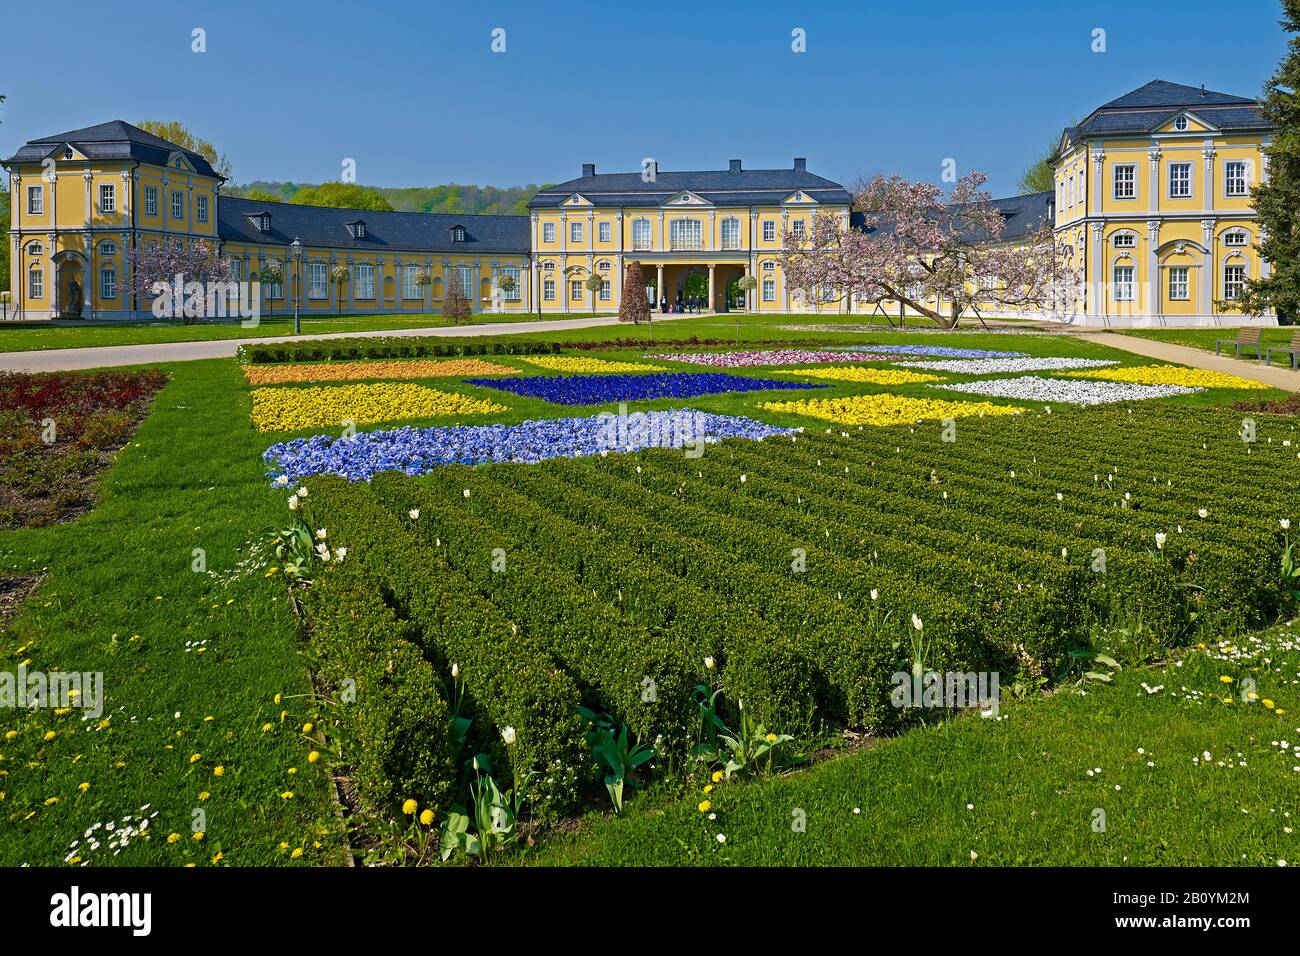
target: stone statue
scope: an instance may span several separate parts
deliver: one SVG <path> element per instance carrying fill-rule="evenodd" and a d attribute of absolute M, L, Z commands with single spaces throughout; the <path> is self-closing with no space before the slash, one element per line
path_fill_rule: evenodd
<path fill-rule="evenodd" d="M 71 281 L 68 288 L 68 302 L 64 310 L 64 316 L 68 318 L 80 319 L 82 311 L 82 289 L 78 281 L 74 277 Z"/>

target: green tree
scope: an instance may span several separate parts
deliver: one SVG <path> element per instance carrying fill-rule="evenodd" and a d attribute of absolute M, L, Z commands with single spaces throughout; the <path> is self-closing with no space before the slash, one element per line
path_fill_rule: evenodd
<path fill-rule="evenodd" d="M 385 211 L 393 211 L 394 207 L 379 190 L 352 183 L 329 182 L 320 185 L 303 187 L 294 194 L 291 201 L 296 204 L 353 209 Z"/>
<path fill-rule="evenodd" d="M 1284 56 L 1277 70 L 1266 85 L 1262 106 L 1263 116 L 1278 127 L 1266 152 L 1269 165 L 1269 181 L 1255 186 L 1252 194 L 1263 237 L 1258 246 L 1259 253 L 1271 263 L 1270 276 L 1248 282 L 1239 304 L 1247 312 L 1258 314 L 1270 307 L 1276 310 L 1281 324 L 1292 324 L 1300 320 L 1300 0 L 1282 0 L 1283 12 L 1282 27 L 1290 36 Z"/>
<path fill-rule="evenodd" d="M 178 121 L 166 121 L 145 119 L 136 124 L 140 128 L 184 149 L 198 154 L 207 159 L 217 173 L 229 180 L 233 176 L 231 163 L 225 155 L 220 153 L 212 143 L 193 134 L 188 128 Z"/>
<path fill-rule="evenodd" d="M 591 293 L 592 303 L 592 314 L 595 315 L 595 303 L 596 297 L 603 285 L 603 280 L 601 276 L 593 273 L 586 278 L 583 282 L 584 287 Z"/>
<path fill-rule="evenodd" d="M 1055 187 L 1053 160 L 1058 151 L 1060 140 L 1059 136 L 1052 139 L 1044 153 L 1033 164 L 1026 168 L 1019 179 L 1018 186 L 1022 194 L 1053 191 Z"/>
<path fill-rule="evenodd" d="M 285 201 L 283 197 L 258 189 L 247 189 L 240 192 L 241 198 L 263 202 L 281 202 Z"/>

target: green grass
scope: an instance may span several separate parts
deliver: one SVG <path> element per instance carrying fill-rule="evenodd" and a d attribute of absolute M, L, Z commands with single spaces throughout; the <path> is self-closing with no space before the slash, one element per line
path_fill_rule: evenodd
<path fill-rule="evenodd" d="M 207 325 L 184 325 L 171 322 L 131 322 L 81 326 L 69 325 L 51 326 L 39 323 L 11 324 L 0 322 L 0 352 L 197 341 L 280 337 L 294 335 L 293 315 L 278 314 L 261 317 L 256 327 L 246 328 L 237 322 Z M 303 334 L 326 334 L 350 332 L 449 327 L 440 314 L 343 315 L 302 315 Z M 536 313 L 474 313 L 469 325 L 503 322 L 536 321 Z M 592 317 L 590 313 L 545 315 L 546 320 Z"/>
<path fill-rule="evenodd" d="M 284 496 L 267 487 L 259 460 L 262 442 L 248 427 L 248 401 L 239 387 L 242 376 L 230 360 L 177 364 L 154 409 L 103 483 L 103 496 L 90 514 L 72 524 L 0 533 L 0 570 L 48 574 L 8 633 L 0 633 L 0 660 L 10 672 L 25 659 L 30 669 L 103 672 L 106 727 L 48 710 L 0 711 L 0 865 L 61 865 L 72 841 L 97 822 L 117 821 L 146 804 L 159 811 L 149 840 L 137 840 L 116 859 L 102 846 L 91 864 L 204 865 L 220 850 L 226 864 L 272 864 L 286 859 L 278 844 L 305 848 L 304 863 L 341 859 L 325 779 L 306 759 L 310 747 L 297 730 L 312 713 L 308 700 L 307 663 L 297 651 L 296 624 L 282 583 L 258 575 L 227 586 L 191 569 L 195 548 L 205 549 L 207 569 L 227 574 L 241 558 L 241 547 L 284 515 Z M 190 838 L 195 810 L 206 812 L 205 840 Z M 183 837 L 175 846 L 165 841 L 172 831 Z"/>
<path fill-rule="evenodd" d="M 998 720 L 969 716 L 940 723 L 806 769 L 755 783 L 721 783 L 709 796 L 716 821 L 697 810 L 702 782 L 686 793 L 652 792 L 633 798 L 623 818 L 591 813 L 576 833 L 552 836 L 522 860 L 535 865 L 844 865 L 1273 866 L 1300 861 L 1300 680 L 1300 643 L 1290 625 L 1242 642 L 1246 650 L 1196 650 L 1169 667 L 1124 672 L 1109 686 L 1092 683 L 1081 692 L 1070 687 L 1046 699 L 1004 703 Z M 1288 712 L 1279 717 L 1259 703 L 1243 704 L 1235 691 L 1244 677 L 1256 679 L 1260 696 Z M 804 833 L 793 829 L 799 810 L 807 823 Z M 1093 828 L 1104 812 L 1104 833 Z"/>

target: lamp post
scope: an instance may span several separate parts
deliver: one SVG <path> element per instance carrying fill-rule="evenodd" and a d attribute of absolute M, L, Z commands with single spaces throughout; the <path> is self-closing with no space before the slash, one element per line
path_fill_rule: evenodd
<path fill-rule="evenodd" d="M 292 253 L 295 266 L 295 271 L 297 278 L 295 283 L 294 312 L 294 321 L 295 335 L 301 334 L 300 302 L 301 296 L 301 267 L 302 245 L 299 239 L 295 237 L 291 244 Z"/>

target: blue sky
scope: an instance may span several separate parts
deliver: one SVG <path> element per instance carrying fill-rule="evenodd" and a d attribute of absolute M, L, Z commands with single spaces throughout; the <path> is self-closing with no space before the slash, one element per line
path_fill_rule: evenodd
<path fill-rule="evenodd" d="M 177 118 L 230 155 L 237 180 L 270 179 L 311 182 L 338 178 L 344 157 L 356 159 L 359 182 L 387 186 L 469 183 L 503 186 L 573 179 L 586 161 L 605 171 L 635 170 L 650 156 L 664 169 L 724 168 L 733 156 L 750 168 L 788 166 L 795 155 L 807 156 L 810 170 L 847 183 L 878 170 L 937 182 L 945 157 L 988 174 L 994 194 L 1013 194 L 1020 172 L 1066 124 L 1154 77 L 1244 95 L 1257 95 L 1284 51 L 1276 0 L 1101 0 L 1067 6 L 1054 0 L 929 0 L 789 3 L 763 0 L 585 4 L 510 2 L 447 5 L 427 0 L 206 3 L 140 0 L 130 5 L 77 3 L 11 5 L 5 12 L 0 91 L 10 97 L 0 112 L 0 154 L 7 156 L 24 140 L 113 119 Z M 194 28 L 206 30 L 207 53 L 190 50 Z M 794 29 L 806 32 L 806 53 L 791 51 Z M 1092 52 L 1093 30 L 1105 29 L 1106 52 Z M 490 50 L 495 28 L 505 30 L 505 53 Z"/>

